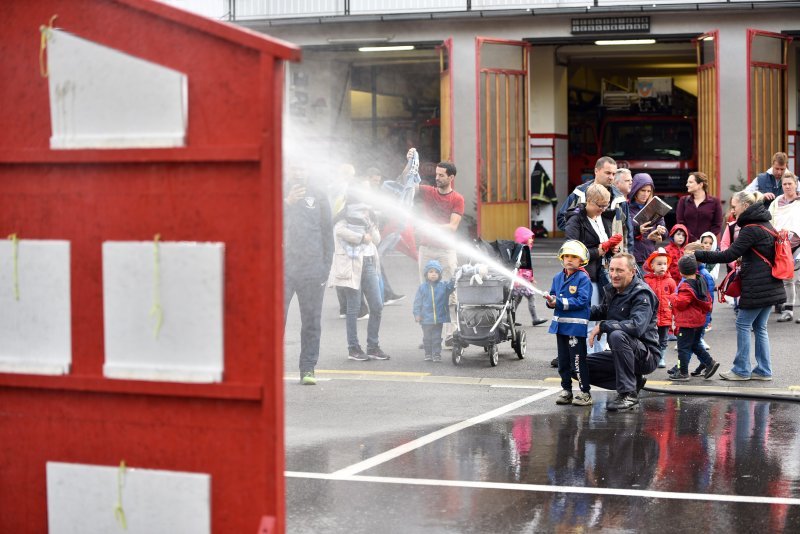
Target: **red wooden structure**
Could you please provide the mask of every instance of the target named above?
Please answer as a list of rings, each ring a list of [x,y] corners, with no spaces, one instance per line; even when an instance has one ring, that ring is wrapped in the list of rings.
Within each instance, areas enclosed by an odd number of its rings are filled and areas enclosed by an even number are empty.
[[[273,518],[276,532],[284,529],[283,367],[281,174],[281,120],[284,60],[299,60],[298,47],[147,0],[12,0],[4,3],[0,50],[0,232],[18,234],[21,239],[61,239],[70,241],[72,366],[67,376],[52,376],[0,373],[0,532],[47,532],[46,461],[116,466],[123,460],[132,467],[211,474],[211,523],[213,532],[255,532],[265,515]],[[101,243],[110,240],[151,240],[158,233],[164,241],[224,241],[224,379],[218,385],[109,379],[103,377],[104,345]],[[50,150],[51,131],[47,81],[39,73],[39,28],[55,15],[57,26],[80,37],[181,72],[188,77],[188,139],[184,148]]]

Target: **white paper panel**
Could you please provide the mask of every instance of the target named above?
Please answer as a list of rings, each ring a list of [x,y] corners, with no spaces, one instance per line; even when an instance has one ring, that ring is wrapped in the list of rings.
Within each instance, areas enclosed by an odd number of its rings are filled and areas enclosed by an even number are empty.
[[[160,263],[156,270],[154,242],[104,242],[103,247],[103,273],[105,344],[104,374],[109,377],[192,382],[218,382],[222,380],[223,366],[223,279],[224,245],[219,243],[159,242]],[[156,297],[155,282],[159,273],[159,297],[163,314],[163,323],[156,337],[156,319],[151,313]]]
[[[50,30],[48,34],[47,49],[52,135],[50,141],[51,148],[122,148],[177,147],[185,145],[188,111],[188,92],[187,77],[182,73],[75,36],[61,30]]]
[[[211,475],[204,474],[127,468],[122,478],[122,487],[118,489],[119,468],[114,467],[48,462],[46,467],[48,530],[50,534],[107,534],[111,533],[142,534],[205,534],[211,531],[210,487]],[[119,501],[123,510],[127,529],[123,528],[114,513]]]
[[[13,242],[4,238],[0,243],[0,372],[12,372],[42,374],[64,374],[69,372],[71,360],[70,258],[70,246],[68,241],[41,240],[20,240],[18,244],[17,261],[19,300],[15,298],[14,281]]]

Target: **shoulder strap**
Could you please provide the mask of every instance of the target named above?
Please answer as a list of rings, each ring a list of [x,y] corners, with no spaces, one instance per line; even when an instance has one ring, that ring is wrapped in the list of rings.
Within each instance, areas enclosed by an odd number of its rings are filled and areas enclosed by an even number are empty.
[[[744,227],[758,227],[765,231],[772,236],[777,239],[778,237],[777,232],[772,231],[762,225],[758,224],[749,224]],[[774,267],[772,263],[763,255],[756,250],[754,246],[750,249],[771,267]]]

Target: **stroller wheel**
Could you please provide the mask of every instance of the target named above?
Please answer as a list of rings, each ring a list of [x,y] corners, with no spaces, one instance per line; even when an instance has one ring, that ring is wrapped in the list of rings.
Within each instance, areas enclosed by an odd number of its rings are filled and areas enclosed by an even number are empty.
[[[524,359],[526,352],[527,346],[526,331],[522,330],[518,330],[518,336],[516,342],[512,342],[513,347],[519,359]]]
[[[489,348],[489,358],[491,366],[493,367],[498,365],[499,357],[499,349],[497,345],[491,345]]]
[[[463,354],[464,348],[458,345],[454,345],[452,351],[452,361],[454,365],[460,365]]]

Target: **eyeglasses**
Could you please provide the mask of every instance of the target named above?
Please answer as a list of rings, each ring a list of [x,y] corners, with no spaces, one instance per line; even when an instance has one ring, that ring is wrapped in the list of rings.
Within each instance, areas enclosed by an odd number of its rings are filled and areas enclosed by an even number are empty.
[[[594,204],[599,208],[600,208],[603,210],[607,209],[609,206],[609,204],[608,203],[604,204],[600,204],[595,201],[590,201]]]

